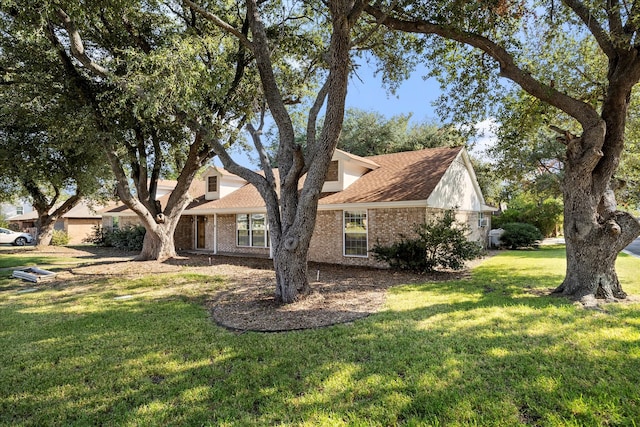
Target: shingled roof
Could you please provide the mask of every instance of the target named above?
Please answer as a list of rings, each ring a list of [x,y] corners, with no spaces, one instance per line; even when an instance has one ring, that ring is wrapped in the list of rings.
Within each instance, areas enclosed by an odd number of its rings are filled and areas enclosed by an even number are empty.
[[[436,187],[451,164],[461,151],[462,147],[454,148],[437,148],[366,157],[362,159],[380,167],[366,173],[343,191],[332,193],[323,193],[319,201],[319,206],[365,203],[414,201],[426,201]],[[230,194],[218,200],[206,200],[204,182],[197,178],[188,190],[194,199],[185,209],[191,213],[221,211],[259,210],[265,207],[264,202],[254,185],[247,184]],[[167,195],[160,199],[163,207],[168,199]],[[120,212],[132,212],[126,209]],[[274,172],[277,179],[277,168]],[[111,210],[115,213],[119,210]]]
[[[367,203],[427,200],[430,195],[462,148],[437,148],[367,157],[380,166],[361,177],[344,191],[330,194],[322,198],[319,203],[323,205],[332,204]]]

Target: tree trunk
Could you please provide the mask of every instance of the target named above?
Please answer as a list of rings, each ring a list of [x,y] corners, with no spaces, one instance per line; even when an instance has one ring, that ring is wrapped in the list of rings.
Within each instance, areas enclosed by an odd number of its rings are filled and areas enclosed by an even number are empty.
[[[616,210],[613,192],[610,187],[603,193],[596,191],[593,183],[593,174],[584,177],[585,169],[568,161],[565,168],[565,177],[563,182],[566,250],[566,275],[564,281],[554,292],[588,303],[596,298],[610,301],[627,298],[622,288],[615,270],[615,263],[619,252],[631,243],[640,233],[640,222],[628,213]]]
[[[640,223],[630,215],[624,212],[617,212],[617,218],[606,221],[583,238],[579,237],[575,231],[565,229],[567,269],[564,281],[554,292],[559,293],[584,302],[596,298],[610,301],[626,298],[627,294],[623,291],[615,269],[615,263],[619,252],[630,243],[640,232]],[[570,217],[572,213],[564,213]]]
[[[274,254],[274,267],[276,274],[276,300],[285,304],[294,302],[310,293],[311,289],[308,281],[306,251],[292,250],[288,250],[283,247]]]
[[[176,220],[175,223],[156,224],[156,226],[148,227],[147,225],[142,250],[135,260],[143,261],[146,260],[157,260],[162,261],[176,256],[174,240],[174,234],[177,222]]]
[[[39,248],[50,246],[53,235],[55,223],[52,221],[44,221],[38,225],[37,230],[36,247]]]

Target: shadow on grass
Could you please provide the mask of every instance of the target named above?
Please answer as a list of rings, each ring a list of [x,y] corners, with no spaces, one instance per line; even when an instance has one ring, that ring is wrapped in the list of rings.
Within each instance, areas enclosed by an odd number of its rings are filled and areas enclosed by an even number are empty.
[[[235,334],[213,326],[202,307],[177,299],[144,298],[121,301],[112,300],[113,290],[96,291],[97,304],[89,295],[53,302],[56,291],[2,300],[0,315],[0,377],[12,380],[0,382],[0,424],[150,425],[388,425],[479,424],[483,425],[630,424],[640,417],[638,326],[640,307],[630,306],[614,310],[611,314],[582,310],[562,299],[529,295],[514,275],[492,265],[467,280],[402,286],[391,290],[386,311],[354,323],[316,330],[271,334],[248,333]],[[556,281],[559,274],[543,273],[534,288]],[[119,288],[134,290],[135,283]]]

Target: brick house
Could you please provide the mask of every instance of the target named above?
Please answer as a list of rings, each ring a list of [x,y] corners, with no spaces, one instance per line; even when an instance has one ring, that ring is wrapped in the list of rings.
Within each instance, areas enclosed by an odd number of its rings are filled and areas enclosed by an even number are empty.
[[[377,243],[386,244],[396,241],[399,234],[411,235],[415,224],[422,223],[446,209],[455,208],[458,221],[468,224],[471,231],[469,238],[486,246],[491,207],[486,206],[468,155],[464,147],[428,149],[362,158],[337,149],[331,163],[319,202],[317,220],[309,251],[309,260],[337,264],[379,266],[368,251]],[[189,190],[193,199],[184,211],[175,233],[175,242],[177,250],[194,250],[217,254],[232,254],[252,256],[270,256],[270,247],[265,205],[257,190],[251,184],[221,168],[210,166]],[[103,225],[108,227],[115,223],[123,225],[139,223],[134,213],[123,207],[103,212]]]
[[[69,244],[80,244],[93,234],[94,228],[100,225],[102,220],[102,215],[98,211],[105,208],[103,205],[92,205],[86,201],[82,200],[68,212],[61,216],[56,222],[54,226],[55,230],[65,231],[69,237]],[[8,222],[13,225],[17,229],[28,232],[36,238],[36,224],[38,217],[37,211],[33,210],[30,212],[9,218]],[[113,202],[108,206],[113,207]]]

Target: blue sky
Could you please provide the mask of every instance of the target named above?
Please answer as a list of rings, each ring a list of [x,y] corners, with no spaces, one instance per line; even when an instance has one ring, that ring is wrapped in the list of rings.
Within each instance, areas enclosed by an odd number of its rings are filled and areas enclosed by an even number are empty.
[[[431,121],[440,122],[431,105],[440,94],[439,84],[433,78],[424,81],[423,77],[427,72],[422,66],[412,73],[411,77],[402,83],[395,94],[389,94],[382,86],[381,76],[374,76],[374,67],[363,63],[357,72],[360,79],[352,77],[350,83],[346,101],[347,107],[379,112],[387,117],[391,117],[395,115],[413,113],[412,120],[416,122]]]
[[[439,85],[433,78],[426,80],[422,77],[426,74],[425,68],[420,66],[414,71],[410,77],[400,85],[395,94],[389,94],[383,86],[381,76],[375,74],[375,68],[368,64],[362,63],[358,70],[358,77],[353,76],[350,80],[346,102],[346,107],[381,113],[388,118],[401,114],[412,113],[412,122],[422,122],[426,121],[439,123],[443,121],[435,113],[432,104],[441,93]],[[245,153],[232,153],[232,157],[245,166],[255,168],[248,159]],[[477,141],[478,150],[473,150],[480,152],[491,140],[491,135],[479,137]],[[480,124],[481,127],[488,125],[488,122]],[[220,165],[220,160],[215,160],[216,165]]]

